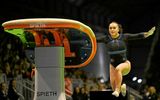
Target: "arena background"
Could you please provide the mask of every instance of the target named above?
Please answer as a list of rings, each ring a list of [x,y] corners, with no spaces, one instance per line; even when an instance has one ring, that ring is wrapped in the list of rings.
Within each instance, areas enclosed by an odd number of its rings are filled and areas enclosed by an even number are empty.
[[[160,77],[159,68],[160,62],[159,58],[160,56],[159,52],[160,46],[159,38],[160,16],[160,8],[158,0],[94,0],[96,1],[88,0],[33,0],[2,0],[0,3],[1,8],[0,9],[0,24],[6,21],[15,19],[30,18],[67,18],[77,20],[89,26],[94,30],[95,34],[105,34],[108,22],[115,20],[121,23],[124,29],[123,32],[135,33],[140,32],[147,31],[153,26],[157,26],[156,34],[144,40],[131,41],[128,45],[128,57],[132,63],[132,70],[130,74],[124,77],[130,86],[136,89],[139,89],[139,85],[143,85],[132,82],[132,78],[135,76],[142,79],[146,83],[151,85],[155,85],[159,90]],[[0,34],[0,42],[2,42],[6,35],[9,35],[3,31],[3,27],[1,25]]]

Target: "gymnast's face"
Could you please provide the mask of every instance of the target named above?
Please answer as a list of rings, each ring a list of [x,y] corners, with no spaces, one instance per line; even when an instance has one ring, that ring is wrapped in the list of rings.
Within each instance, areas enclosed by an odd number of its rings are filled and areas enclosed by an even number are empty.
[[[119,27],[117,23],[115,22],[111,22],[109,25],[109,33],[111,36],[112,37],[118,36],[119,34]]]

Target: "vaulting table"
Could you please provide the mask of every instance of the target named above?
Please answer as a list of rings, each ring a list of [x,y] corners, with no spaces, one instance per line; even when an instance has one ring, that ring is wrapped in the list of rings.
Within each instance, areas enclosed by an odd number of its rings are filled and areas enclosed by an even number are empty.
[[[34,100],[65,100],[65,89],[64,76],[65,76],[64,72],[64,68],[77,68],[84,67],[91,62],[91,61],[94,57],[96,53],[97,47],[95,35],[90,27],[78,21],[69,19],[55,18],[32,18],[28,19],[20,19],[8,21],[3,23],[2,26],[4,27],[4,31],[5,31],[14,35],[18,37],[22,42],[25,48],[28,59],[32,61],[36,65],[35,78],[35,89]]]

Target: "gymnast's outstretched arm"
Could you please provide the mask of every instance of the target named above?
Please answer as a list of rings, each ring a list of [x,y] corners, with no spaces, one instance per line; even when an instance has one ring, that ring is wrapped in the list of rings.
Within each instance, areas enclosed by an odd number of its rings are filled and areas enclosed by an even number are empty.
[[[153,27],[149,30],[149,31],[144,33],[144,37],[146,38],[152,35],[153,35],[154,32],[156,28],[155,26]]]
[[[143,39],[148,37],[154,34],[155,28],[156,30],[155,26],[153,27],[148,31],[146,32],[142,32],[134,34],[129,33],[125,33],[124,36],[126,40],[130,40]]]

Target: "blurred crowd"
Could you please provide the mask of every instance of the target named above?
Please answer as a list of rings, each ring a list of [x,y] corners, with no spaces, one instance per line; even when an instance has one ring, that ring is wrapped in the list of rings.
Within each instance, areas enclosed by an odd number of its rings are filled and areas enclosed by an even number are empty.
[[[24,47],[23,46],[20,40],[16,37],[9,34],[3,35],[5,34],[1,35],[0,36],[0,100],[19,100],[19,99],[24,96],[20,94],[16,89],[16,84],[17,80],[27,79],[32,80],[33,77],[31,77],[32,69],[35,67],[33,63],[30,63],[25,55]]]
[[[143,97],[143,100],[160,100],[160,94],[156,88],[156,87],[152,85],[148,85],[146,84],[142,86],[140,92],[140,93]]]
[[[65,72],[65,90],[67,91],[65,91],[67,95],[67,100],[87,100],[89,99],[89,95],[90,91],[106,91],[111,88],[109,83],[108,82],[104,82],[101,78],[89,77],[87,77],[87,75],[85,71],[80,69],[66,69]]]

